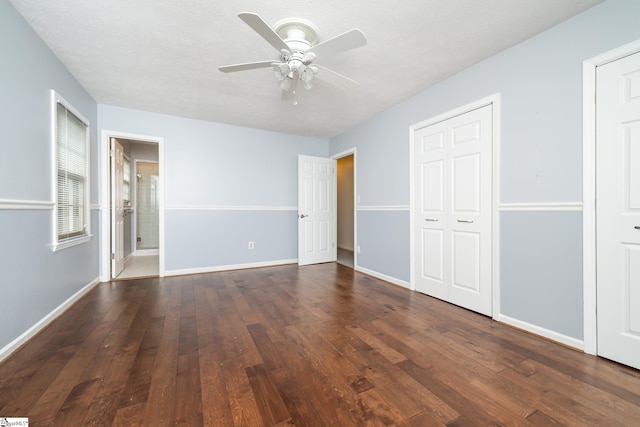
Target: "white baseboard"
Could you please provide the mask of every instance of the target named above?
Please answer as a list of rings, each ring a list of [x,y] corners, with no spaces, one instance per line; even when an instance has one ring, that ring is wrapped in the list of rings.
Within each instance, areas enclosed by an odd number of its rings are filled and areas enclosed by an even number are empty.
[[[411,287],[409,282],[403,281],[393,277],[371,270],[359,266],[355,266],[355,270],[371,276],[391,283],[405,288],[410,289]]]
[[[584,341],[558,333],[535,325],[500,314],[499,314],[495,320],[504,323],[531,333],[551,340],[579,350],[584,350]]]
[[[136,250],[133,252],[133,256],[146,256],[159,255],[159,249],[155,248],[157,249],[144,249]]]
[[[216,272],[232,270],[246,269],[264,267],[276,266],[290,264],[295,264],[299,261],[296,259],[290,259],[288,260],[281,260],[269,261],[254,263],[240,264],[220,266],[215,266],[198,268],[174,270],[165,270],[165,277],[170,276],[174,276],[196,274]]]
[[[97,277],[53,310],[30,328],[0,350],[0,362],[9,356],[27,341],[35,336],[62,314],[72,305],[101,282],[99,277]]]

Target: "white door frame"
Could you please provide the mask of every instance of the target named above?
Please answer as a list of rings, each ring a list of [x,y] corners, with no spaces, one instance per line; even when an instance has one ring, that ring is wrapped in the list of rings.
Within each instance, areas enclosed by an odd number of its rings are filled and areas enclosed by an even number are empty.
[[[354,270],[358,268],[357,257],[357,248],[358,246],[357,239],[357,173],[356,151],[356,147],[351,148],[335,154],[330,157],[336,160],[351,155],[353,156],[353,192],[354,196],[353,205],[354,206],[353,213],[354,217],[353,221],[354,233],[353,239],[354,243],[353,253],[354,251]],[[337,202],[334,207],[337,217]],[[337,169],[336,171],[335,178],[337,183]],[[336,194],[337,192],[337,184],[336,186]]]
[[[110,248],[111,232],[110,209],[110,151],[109,142],[110,138],[117,138],[142,141],[157,144],[158,148],[159,180],[160,189],[159,194],[159,276],[164,278],[165,268],[165,252],[164,248],[165,242],[164,179],[164,138],[107,130],[101,130],[101,143],[99,148],[100,166],[100,279],[103,283],[111,280],[111,269]]]
[[[492,219],[492,318],[497,320],[500,315],[499,254],[499,214],[498,210],[499,198],[499,172],[500,168],[499,155],[500,129],[500,93],[492,95],[410,126],[409,150],[410,196],[410,287],[415,291],[416,287],[415,240],[413,231],[415,227],[415,219],[414,210],[415,204],[414,191],[415,187],[414,176],[414,132],[418,129],[431,125],[488,105],[492,105],[492,192],[493,192],[491,213]]]
[[[640,51],[640,39],[587,60],[583,61],[583,294],[584,352],[593,355],[597,355],[597,291],[596,268],[596,146],[596,106],[595,102],[596,90],[596,73],[597,67],[633,54]]]

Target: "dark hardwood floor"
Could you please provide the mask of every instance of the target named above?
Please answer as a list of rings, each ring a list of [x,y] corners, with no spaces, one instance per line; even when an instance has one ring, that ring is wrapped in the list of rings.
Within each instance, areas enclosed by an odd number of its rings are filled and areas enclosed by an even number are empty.
[[[0,364],[0,417],[29,416],[31,426],[170,426],[294,426],[453,426],[518,425],[640,426],[640,372],[600,358],[593,357],[504,326],[482,316],[417,293],[402,289],[334,263],[306,267],[286,266],[158,279],[144,279],[101,284],[20,350]]]

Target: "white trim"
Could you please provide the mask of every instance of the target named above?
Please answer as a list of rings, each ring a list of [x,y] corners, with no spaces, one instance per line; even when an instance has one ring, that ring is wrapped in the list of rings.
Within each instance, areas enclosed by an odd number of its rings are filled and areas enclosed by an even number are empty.
[[[471,102],[462,106],[422,121],[414,124],[410,126],[411,135],[417,130],[430,126],[437,123],[442,122],[488,105],[493,104],[498,100],[499,100],[500,94],[496,93],[485,98]]]
[[[531,333],[560,343],[579,350],[583,350],[584,346],[584,341],[553,331],[519,320],[501,314],[494,320]]]
[[[89,242],[94,235],[88,234],[76,238],[59,243],[55,243],[51,245],[52,249],[54,252],[71,247]]]
[[[500,94],[497,93],[470,103],[410,126],[409,131],[409,145],[410,203],[409,207],[410,219],[410,289],[415,290],[416,278],[416,269],[414,257],[415,251],[415,240],[413,231],[415,224],[414,205],[415,207],[414,192],[414,134],[417,130],[492,104],[492,124],[493,128],[492,139],[492,210],[491,214],[492,218],[492,318],[496,319],[500,313],[500,279],[499,270],[500,264],[499,253],[499,217],[498,202],[500,198],[500,143],[501,135],[500,131],[501,101]]]
[[[360,266],[356,266],[355,269],[357,271],[368,275],[387,282],[403,287],[411,291],[411,284],[408,282],[380,273]]]
[[[166,206],[164,210],[199,210],[222,211],[296,211],[299,209],[295,206],[218,206],[196,205],[175,205],[171,206]]]
[[[354,248],[357,246],[357,212],[358,208],[357,203],[357,165],[356,146],[351,148],[343,151],[333,155],[331,158],[337,160],[344,157],[351,155],[353,156],[353,194],[354,198],[353,202],[354,212],[353,224],[354,238],[353,236],[354,247],[350,249],[354,255],[354,270],[358,265],[357,261],[358,255]],[[336,200],[337,198],[337,170],[336,172]],[[335,207],[337,216],[337,201]],[[337,226],[337,220],[336,222],[336,228]],[[337,162],[336,167],[337,169]]]
[[[501,212],[583,212],[583,206],[582,202],[567,202],[563,203],[559,202],[551,202],[547,203],[500,203],[497,209]]]
[[[0,210],[52,210],[56,204],[52,201],[45,201],[23,200],[4,199],[0,199]]]
[[[596,107],[595,103],[596,91],[596,68],[600,66],[640,51],[640,39],[587,60],[583,61],[583,277],[584,335],[584,352],[590,354],[597,355],[597,318],[596,247],[596,159],[595,155],[596,145]]]
[[[134,140],[137,142],[156,144],[158,148],[159,182],[161,190],[159,194],[159,277],[164,277],[165,273],[165,218],[164,193],[165,189],[164,176],[165,171],[164,162],[164,138],[137,134],[106,130],[102,130],[99,150],[100,156],[100,204],[104,213],[101,217],[100,221],[101,225],[100,266],[100,279],[104,282],[111,280],[110,275],[111,266],[110,251],[111,236],[110,231],[111,227],[109,210],[110,202],[110,195],[109,138],[113,137]]]
[[[102,208],[100,204],[91,204],[90,207],[91,210],[101,210]]]
[[[165,270],[165,276],[173,276],[197,274],[217,272],[224,271],[246,269],[266,267],[285,265],[292,264],[297,264],[298,260],[295,259],[284,260],[268,261],[253,263],[218,266],[173,270]]]
[[[330,158],[335,159],[339,159],[343,157],[346,157],[350,155],[355,154],[356,150],[356,147],[353,147],[342,151],[338,153],[333,154]]]
[[[492,241],[492,247],[493,251],[492,256],[493,304],[492,317],[495,319],[501,312],[500,283],[500,253],[499,249],[500,235],[500,221],[498,207],[500,199],[500,185],[501,163],[500,159],[501,129],[501,101],[500,94],[496,94],[489,98],[493,104],[492,114],[493,122],[493,134],[492,149],[493,161],[492,168],[493,178],[492,176],[493,188],[492,229],[493,230]]]
[[[52,323],[57,318],[65,312],[66,310],[100,283],[100,278],[96,278],[81,289],[41,319],[26,331],[0,350],[0,362],[9,356],[27,341],[35,336]]]
[[[357,206],[356,209],[358,211],[409,211],[411,206],[407,205],[399,205],[375,206]]]

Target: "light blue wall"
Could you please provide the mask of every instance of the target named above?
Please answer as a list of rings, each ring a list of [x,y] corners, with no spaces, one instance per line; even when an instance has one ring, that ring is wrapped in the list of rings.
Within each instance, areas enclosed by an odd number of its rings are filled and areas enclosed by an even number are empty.
[[[357,184],[362,206],[409,205],[409,126],[498,92],[501,96],[500,187],[499,203],[535,203],[578,202],[582,201],[582,64],[584,60],[640,38],[640,2],[633,0],[609,0],[547,31],[466,70],[376,116],[359,126],[331,140],[330,153],[336,153],[357,146]],[[534,242],[535,251],[552,253],[552,247],[562,247],[569,251],[558,255],[568,262],[551,262],[548,256],[534,256],[534,250],[525,244],[519,227],[532,218],[529,212],[513,212],[500,218],[502,312],[519,320],[582,339],[582,299],[581,246],[576,230],[582,226],[581,216],[559,212],[536,216],[535,230],[554,230],[556,234],[541,233],[526,235],[528,244]],[[380,235],[379,226],[399,231],[401,236],[361,248],[369,255],[358,259],[362,266],[377,271],[399,271],[397,278],[409,277],[409,262],[394,256],[409,246],[409,227],[402,228],[403,218],[396,218],[394,223],[377,223],[364,218],[372,214],[358,211],[358,241],[372,244],[367,235]],[[555,225],[568,219],[573,226],[561,230]],[[538,280],[542,275],[546,281],[542,287]],[[574,299],[575,304],[565,304],[568,299]]]
[[[324,139],[303,137],[109,106],[99,105],[100,129],[159,137],[164,137],[165,193],[165,268],[169,273],[174,270],[201,269],[232,265],[296,259],[297,255],[297,159],[299,154],[322,156],[328,156],[328,141]],[[247,241],[255,241],[255,249],[248,250]],[[231,210],[238,207],[249,210]]]
[[[0,80],[2,88],[0,99],[0,128],[3,134],[0,143],[0,200],[52,202],[51,117],[50,90],[54,89],[86,117],[91,123],[91,202],[97,202],[96,155],[97,105],[7,1],[0,1]],[[5,209],[12,204],[5,202],[0,211],[0,299],[2,306],[0,313],[0,349],[7,345],[98,276],[98,210],[91,210],[91,221],[94,237],[88,243],[55,252],[51,251],[52,222],[53,210]]]
[[[501,236],[501,282],[510,286],[503,286],[501,294],[502,304],[502,314],[513,318],[524,319],[528,322],[571,337],[581,338],[583,334],[582,316],[570,315],[582,312],[582,216],[580,212],[502,212],[501,217],[501,227],[509,233],[503,232]],[[527,273],[526,282],[522,276]],[[517,286],[520,282],[527,286]],[[569,314],[565,316],[559,315],[563,313]]]
[[[409,211],[358,211],[357,222],[357,232],[358,240],[357,244],[361,249],[357,256],[358,266],[366,268],[382,274],[408,283],[410,279],[409,271],[410,255],[410,249],[405,239],[405,235],[410,226]]]
[[[171,225],[166,227],[166,270],[175,270],[206,268],[214,266],[230,266],[255,263],[273,262],[297,259],[297,211],[269,211],[259,210],[255,211],[211,210],[168,210],[166,214],[166,222]],[[255,245],[254,250],[248,250],[247,242],[253,241]]]

